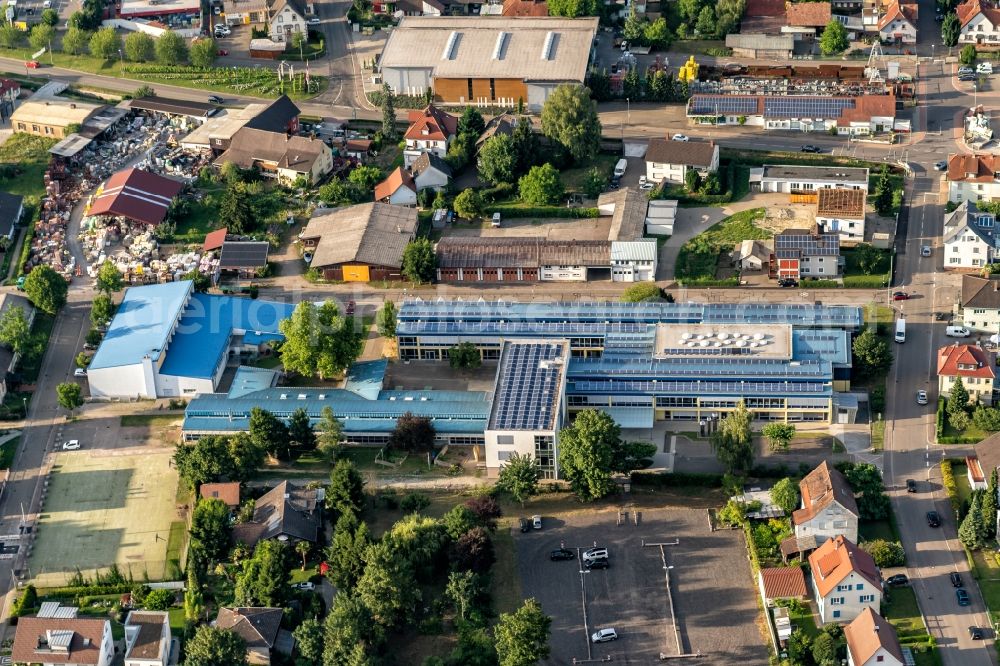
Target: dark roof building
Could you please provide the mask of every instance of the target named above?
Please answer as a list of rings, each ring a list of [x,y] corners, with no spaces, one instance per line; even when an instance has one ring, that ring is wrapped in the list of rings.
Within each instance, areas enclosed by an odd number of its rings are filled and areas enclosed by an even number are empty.
[[[128,616],[124,625],[126,642],[125,663],[130,664],[138,662],[164,665],[168,663],[171,650],[171,635],[168,616],[167,612],[141,611],[131,611]]]
[[[0,192],[0,236],[13,239],[15,229],[23,213],[23,196],[17,195],[6,192]]]
[[[220,271],[237,271],[241,273],[252,273],[266,266],[270,244],[266,241],[227,241],[222,244],[219,266]]]
[[[490,119],[487,123],[484,130],[477,139],[476,144],[477,152],[487,140],[498,135],[512,135],[518,121],[514,115],[504,113]],[[531,3],[535,5],[540,3]]]
[[[703,169],[708,169],[717,164],[718,146],[712,141],[676,141],[665,138],[656,137],[649,140],[645,157],[645,161],[659,164],[680,164]]]
[[[962,275],[961,304],[963,308],[984,309],[1000,309],[1000,277],[987,278],[971,275]]]
[[[246,642],[249,660],[251,664],[270,663],[271,650],[275,650],[288,655],[293,652],[294,640],[291,634],[280,627],[283,614],[282,608],[254,607],[224,607],[219,610],[215,625],[218,628],[230,630],[238,635]]]
[[[401,279],[402,254],[407,244],[414,238],[417,226],[417,211],[412,208],[376,202],[335,209],[321,209],[314,214],[300,235],[306,251],[311,254],[310,265],[323,271],[325,279],[359,281]]]
[[[138,110],[156,112],[174,116],[184,116],[203,119],[208,118],[219,112],[218,106],[210,103],[166,98],[158,96],[145,96],[123,101],[119,106],[132,110]]]
[[[264,175],[286,181],[292,181],[298,176],[305,176],[312,182],[317,182],[332,170],[332,151],[324,141],[311,137],[305,137],[245,126],[233,135],[228,149],[217,158],[214,164],[219,168],[229,161],[243,168],[259,167]]]
[[[91,203],[88,214],[92,216],[103,215],[115,215],[152,225],[162,223],[174,199],[183,188],[183,184],[173,179],[134,168],[130,168],[118,172],[110,177]]]
[[[300,110],[286,95],[282,95],[271,103],[263,110],[248,121],[243,127],[275,133],[294,133],[298,131],[298,118],[300,114]]]
[[[318,502],[322,498],[318,490],[295,485],[287,481],[283,481],[256,501],[253,520],[234,526],[232,536],[234,542],[242,542],[252,546],[262,540],[274,538],[315,543],[318,539],[321,522],[321,508]]]

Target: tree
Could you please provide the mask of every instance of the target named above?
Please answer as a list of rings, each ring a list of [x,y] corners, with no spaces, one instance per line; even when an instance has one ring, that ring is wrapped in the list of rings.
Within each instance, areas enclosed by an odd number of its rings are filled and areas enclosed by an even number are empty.
[[[947,417],[948,423],[954,430],[961,432],[968,428],[971,420],[967,413],[963,410],[957,410],[953,412],[949,412]]]
[[[472,571],[478,574],[487,574],[496,560],[494,548],[488,531],[482,527],[473,527],[457,538],[452,550],[450,558],[456,570],[463,571]]]
[[[798,485],[791,478],[785,477],[774,484],[770,490],[769,495],[772,502],[783,510],[786,515],[790,515],[799,505],[799,494]]]
[[[360,473],[350,459],[342,459],[337,461],[331,471],[330,482],[326,494],[326,507],[334,512],[338,516],[348,513],[358,515],[365,504],[364,487],[364,482]]]
[[[292,632],[295,642],[296,649],[299,655],[310,664],[320,664],[322,659],[324,646],[324,628],[319,620],[312,618],[306,618]]]
[[[191,65],[198,67],[211,67],[215,60],[218,52],[216,42],[211,37],[206,37],[195,40],[190,46],[188,55]],[[303,34],[298,32],[292,34],[297,35]]]
[[[598,499],[608,494],[613,486],[611,477],[613,450],[619,446],[620,438],[620,426],[605,412],[594,409],[587,409],[578,413],[573,423],[559,432],[560,456],[562,474],[579,498],[586,501]]]
[[[970,396],[961,377],[956,377],[953,382],[948,394],[947,406],[947,411],[951,414],[964,411],[970,400]]]
[[[480,525],[491,531],[495,531],[496,527],[496,520],[502,516],[502,511],[496,499],[492,496],[482,496],[468,499],[464,504],[473,514]]]
[[[622,38],[630,44],[638,45],[644,41],[644,34],[648,23],[645,17],[638,14],[634,9],[630,8],[626,17],[622,30]]]
[[[652,462],[652,457],[657,453],[657,446],[651,443],[638,441],[634,442],[627,442],[620,440],[612,446],[612,454],[611,471],[629,475],[633,470],[647,468]]]
[[[187,46],[183,38],[173,31],[168,30],[157,39],[155,45],[155,53],[157,62],[164,65],[177,65],[183,63],[187,56]]]
[[[21,355],[32,345],[31,327],[24,309],[20,307],[7,307],[0,316],[0,342],[9,347],[14,354]]]
[[[971,505],[969,510],[959,527],[958,532],[958,538],[966,547],[973,550],[978,549],[984,546],[987,539],[983,521],[983,515],[981,503],[982,492],[977,491],[973,493]]]
[[[61,382],[56,388],[58,404],[72,413],[76,409],[83,405],[84,401],[80,385],[74,382]]]
[[[114,309],[113,302],[110,296],[106,294],[99,294],[94,297],[92,303],[90,317],[92,325],[96,328],[108,325],[113,317]]]
[[[497,666],[498,658],[493,639],[485,628],[476,626],[471,623],[464,623],[460,626],[457,646],[452,652],[447,662],[448,665],[477,666]],[[424,666],[433,666],[425,661]]]
[[[132,62],[145,62],[153,59],[155,55],[155,41],[150,35],[140,32],[132,32],[124,39],[124,53],[126,58]]]
[[[695,29],[699,36],[707,38],[713,37],[716,33],[717,28],[716,23],[716,15],[714,10],[709,6],[703,6],[699,13],[695,25]]]
[[[781,422],[772,422],[765,425],[762,429],[762,434],[768,441],[771,451],[778,451],[787,450],[797,430],[793,424]]]
[[[537,136],[533,130],[533,125],[530,118],[522,115],[518,118],[511,136],[517,158],[517,165],[515,171],[515,175],[526,173],[537,161],[539,149]]]
[[[322,409],[320,422],[316,425],[317,441],[317,449],[328,462],[334,462],[342,449],[343,439],[343,428],[341,423],[335,416],[331,407],[327,405]]]
[[[437,260],[432,241],[427,238],[418,238],[408,243],[404,250],[402,260],[402,273],[409,280],[419,283],[428,283],[433,281],[436,276]]]
[[[396,425],[388,440],[388,447],[398,449],[412,451],[423,451],[432,449],[436,435],[435,429],[429,418],[421,416],[415,416],[410,412],[406,412],[397,419]]]
[[[334,598],[333,604],[324,624],[324,641],[323,666],[342,666],[347,663],[352,651],[358,646],[370,653],[376,653],[385,640],[384,629],[373,620],[372,613],[363,601],[357,595],[337,594]]]
[[[996,537],[997,533],[996,525],[997,521],[998,501],[998,472],[995,466],[991,473],[987,489],[985,491],[982,503],[982,511],[986,537],[991,540]]]
[[[563,84],[558,86],[544,103],[541,115],[542,132],[549,138],[564,147],[576,162],[586,161],[596,155],[600,146],[601,124],[598,118],[595,104],[590,98],[590,92],[586,87],[575,84]]]
[[[452,571],[449,576],[444,595],[453,605],[461,621],[466,620],[466,610],[481,592],[481,584],[477,575],[472,571]]]
[[[255,406],[250,413],[248,428],[249,437],[256,447],[265,451],[279,460],[288,460],[290,452],[289,433],[287,425],[270,412]]]
[[[870,554],[879,568],[884,569],[890,567],[904,566],[905,561],[905,552],[901,544],[895,541],[888,541],[884,539],[878,539],[860,544],[861,548]]]
[[[173,591],[168,589],[154,589],[145,598],[143,602],[143,608],[147,610],[158,611],[167,611],[173,604],[175,599],[175,595]]]
[[[229,548],[230,538],[230,518],[228,506],[222,500],[211,498],[199,500],[193,512],[190,530],[190,550],[195,559],[203,567],[222,560]]]
[[[537,205],[554,205],[559,203],[564,193],[564,188],[558,170],[547,162],[545,165],[532,167],[528,173],[519,179],[519,191],[521,199],[528,204]]]
[[[204,599],[200,582],[195,567],[189,564],[187,574],[187,584],[185,588],[184,601],[185,618],[187,622],[196,623],[201,620],[204,612]]]
[[[34,268],[28,275],[24,283],[24,289],[28,297],[35,306],[47,314],[55,315],[61,307],[65,304],[68,290],[68,285],[65,279],[49,266],[43,265]]]
[[[607,176],[598,167],[594,167],[588,171],[584,182],[582,186],[585,195],[590,198],[597,198],[603,192],[607,182]]]
[[[950,48],[956,46],[960,36],[961,28],[961,24],[955,12],[948,12],[943,19],[941,30],[941,34],[944,45]]]
[[[352,592],[364,569],[364,554],[371,542],[367,525],[359,521],[354,512],[342,512],[336,522],[326,560],[330,568],[326,575],[331,584],[340,591]]]
[[[237,181],[228,183],[227,187],[221,199],[218,214],[220,222],[232,232],[237,234],[246,233],[256,228],[258,220],[252,204],[250,191],[248,184]]]
[[[302,540],[296,543],[294,547],[295,552],[301,556],[302,562],[301,571],[305,571],[307,563],[307,557],[311,549],[311,544],[307,541]]]
[[[393,141],[397,135],[396,126],[396,117],[394,105],[394,95],[388,83],[384,83],[382,89],[381,101],[382,119],[382,125],[381,129],[382,135],[386,140]]]
[[[865,275],[872,275],[878,271],[882,263],[883,255],[878,249],[871,245],[866,243],[861,243],[855,249],[855,258],[859,267]]]
[[[649,23],[645,26],[643,33],[643,40],[649,46],[655,49],[666,50],[670,45],[672,41],[672,34],[665,18],[661,17]]]
[[[495,628],[495,637],[500,666],[531,666],[547,658],[550,652],[548,643],[552,619],[544,614],[539,603],[533,598],[528,598],[518,610],[513,613],[501,613],[499,621]]]
[[[599,16],[600,14],[596,0],[554,0],[548,4],[549,16],[560,16],[569,18],[573,18],[585,16]]]
[[[184,666],[244,666],[248,663],[246,643],[243,638],[231,631],[217,628],[206,625],[202,625],[197,628],[193,637],[185,643],[185,655]]]
[[[211,279],[207,274],[200,272],[198,268],[196,267],[189,272],[183,275],[183,280],[191,280],[193,283],[193,290],[197,293],[206,293],[212,285]]]
[[[724,417],[719,423],[717,432],[712,435],[712,445],[718,459],[725,467],[728,472],[733,474],[748,471],[753,465],[754,453],[752,441],[751,426],[752,416],[745,406],[744,402],[740,400],[735,409]]]
[[[446,531],[451,539],[456,540],[463,534],[475,527],[478,521],[476,515],[468,507],[463,504],[459,504],[450,509],[441,519]]]
[[[119,52],[122,48],[122,44],[121,39],[113,27],[104,27],[94,33],[89,42],[89,50],[91,54],[96,57],[108,60],[118,57]]]
[[[873,194],[873,201],[877,214],[881,216],[891,216],[893,212],[893,195],[891,178],[888,165],[883,165],[876,182]]]
[[[884,487],[882,478],[878,468],[869,463],[848,464],[837,465],[845,476],[855,493],[861,520],[880,520],[886,518],[889,514],[890,505],[888,496],[884,492]]]
[[[685,174],[685,186],[689,193],[696,193],[699,189],[701,185],[701,177],[697,170],[692,169],[688,169]]]
[[[460,117],[457,124],[457,133],[460,135],[467,135],[472,136],[474,141],[482,134],[485,129],[485,122],[483,116],[475,107],[467,106]]]
[[[294,449],[300,454],[304,452],[315,450],[317,443],[317,438],[310,421],[308,414],[304,408],[298,408],[291,415],[288,422],[288,435]]]
[[[878,336],[874,328],[867,328],[854,339],[852,347],[855,366],[860,374],[864,376],[875,376],[887,372],[892,363],[892,355],[887,343]]]
[[[448,351],[449,364],[452,369],[476,369],[480,367],[482,362],[481,354],[474,343],[466,341],[453,346]]]
[[[474,219],[482,216],[484,212],[484,203],[479,192],[470,188],[468,188],[457,195],[453,203],[453,206],[458,216],[465,219]]]
[[[77,27],[70,27],[63,36],[62,41],[62,52],[72,55],[77,55],[83,53],[88,46],[91,36],[89,33]],[[1,38],[3,29],[0,29],[0,36]]]
[[[386,300],[376,314],[376,326],[380,336],[388,338],[394,338],[395,334],[397,322],[397,312],[396,307],[393,301]]]
[[[57,25],[59,18],[58,12],[50,8],[42,11],[40,19],[43,24],[53,27]]]
[[[525,499],[537,493],[539,479],[541,475],[539,465],[530,454],[519,454],[515,453],[501,466],[496,484],[496,488],[524,506]]]
[[[960,52],[959,59],[961,64],[969,66],[975,63],[978,55],[974,44],[967,44]]]
[[[288,549],[284,543],[276,540],[268,539],[258,543],[251,558],[244,561],[242,571],[237,577],[235,588],[235,599],[237,604],[243,606],[266,606],[282,607],[287,595],[289,575],[287,563]]]
[[[655,282],[641,282],[635,283],[626,288],[621,297],[620,300],[624,302],[636,302],[653,301],[662,299],[663,291]]]
[[[358,166],[349,173],[348,181],[357,185],[366,190],[372,190],[384,177],[382,171],[378,167],[372,166]]]
[[[821,632],[813,639],[812,652],[813,658],[817,666],[833,666],[840,663],[837,658],[838,645],[834,638],[828,633]]]
[[[419,587],[413,584],[413,568],[407,558],[399,557],[388,541],[384,539],[369,545],[364,556],[365,567],[355,589],[357,595],[370,611],[374,620],[386,628],[394,627],[399,620],[414,609],[421,596]]]
[[[98,270],[95,287],[98,291],[108,295],[120,291],[123,287],[123,279],[121,274],[118,269],[112,261],[106,260]],[[144,34],[142,33],[132,33],[135,34]]]
[[[287,370],[306,376],[318,375],[321,379],[344,371],[360,353],[362,346],[361,334],[353,328],[353,318],[342,317],[335,302],[329,300],[318,307],[308,301],[302,301],[296,307],[291,317],[279,323],[279,329],[286,339],[280,348],[283,367]]]
[[[480,179],[492,185],[497,185],[501,183],[513,183],[515,179],[515,173],[517,168],[518,158],[512,137],[505,134],[499,134],[492,137],[485,142],[479,152],[477,162]]]
[[[24,36],[24,32],[9,24],[0,25],[0,46],[7,48],[17,48]]]
[[[29,42],[33,48],[37,49],[48,48],[50,45],[55,33],[55,28],[51,25],[43,22],[34,26],[31,30],[29,38]]]
[[[840,53],[847,49],[850,43],[848,37],[845,27],[839,21],[832,19],[825,28],[820,39],[820,50],[823,55],[832,55]]]

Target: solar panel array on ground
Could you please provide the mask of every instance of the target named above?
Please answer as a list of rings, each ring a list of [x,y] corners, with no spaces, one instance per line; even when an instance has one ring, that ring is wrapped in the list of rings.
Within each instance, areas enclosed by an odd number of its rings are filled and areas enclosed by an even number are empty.
[[[770,118],[797,118],[830,119],[839,118],[844,108],[855,108],[855,98],[833,97],[804,97],[788,96],[786,97],[766,97],[764,101],[764,116]]]
[[[490,420],[490,429],[501,430],[548,430],[555,426],[554,420],[559,408],[563,364],[555,361],[564,357],[567,348],[564,343],[547,343],[541,342],[519,343],[515,342],[506,344],[501,357],[501,364],[492,416]]]

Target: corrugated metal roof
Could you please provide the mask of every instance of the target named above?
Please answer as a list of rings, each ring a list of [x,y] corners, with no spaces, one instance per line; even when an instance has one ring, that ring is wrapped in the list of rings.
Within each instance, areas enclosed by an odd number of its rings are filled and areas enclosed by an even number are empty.
[[[655,262],[657,259],[657,248],[658,244],[654,238],[649,240],[635,241],[615,241],[611,243],[611,261],[651,261]]]
[[[329,210],[322,210],[314,214],[301,234],[302,239],[319,239],[311,262],[311,266],[322,267],[354,262],[397,268],[401,267],[402,255],[407,244],[413,239],[417,225],[417,214],[416,209],[376,202]]]
[[[447,237],[438,242],[436,247],[439,268],[535,268],[554,265],[563,266],[607,267],[610,263],[611,244],[607,241],[550,240],[539,237],[479,237],[475,238]]]
[[[192,281],[169,283],[128,288],[102,342],[89,365],[90,370],[138,364],[147,355],[154,360],[158,359],[179,316],[192,291]]]

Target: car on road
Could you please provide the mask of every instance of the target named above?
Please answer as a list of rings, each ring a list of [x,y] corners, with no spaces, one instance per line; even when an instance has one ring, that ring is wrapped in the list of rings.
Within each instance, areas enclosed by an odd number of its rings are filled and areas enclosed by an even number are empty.
[[[605,569],[609,568],[609,561],[605,558],[601,558],[603,559],[598,559],[584,562],[584,567],[589,570],[594,569]]]
[[[79,450],[81,447],[80,441],[75,439],[63,443],[62,448],[64,450]]]
[[[550,552],[550,561],[558,561],[571,560],[576,558],[576,554],[571,550],[564,548],[560,548]]]
[[[76,368],[74,371],[74,377],[86,377],[87,373],[85,369],[83,368]]]
[[[909,299],[909,294],[901,291],[893,292],[893,301],[901,301]]]
[[[592,643],[602,643],[617,640],[618,636],[616,630],[613,628],[602,628],[593,633],[591,637]]]
[[[224,99],[219,96],[215,95],[211,95],[207,98],[209,102],[215,104],[223,104],[223,100]]]
[[[812,153],[817,154],[821,152],[821,149],[817,146],[810,144],[806,144],[801,147],[800,152],[807,153]]]
[[[909,584],[908,577],[904,574],[897,574],[891,576],[885,580],[886,585],[893,586],[905,586]]]
[[[922,257],[930,257],[932,253],[931,247],[926,245],[922,246],[921,245],[921,250],[920,252]]]
[[[542,517],[536,514],[532,516],[532,525],[534,529],[538,530],[542,529]]]
[[[671,138],[673,141],[688,142],[690,138],[683,134],[674,134]]]
[[[318,25],[322,22],[321,21],[318,17],[311,17],[307,22],[308,25]]]
[[[976,71],[979,74],[992,74],[993,70],[992,63],[988,62],[982,62],[977,64]]]
[[[230,52],[226,49],[220,49],[216,52],[218,56],[228,56]]]
[[[939,12],[938,11],[935,15],[935,21],[938,22],[943,22],[944,18],[943,14]]]
[[[783,288],[796,287],[798,283],[797,281],[791,278],[783,278],[778,280],[778,285]]]
[[[939,514],[935,511],[931,510],[926,513],[926,518],[928,526],[933,528],[940,527],[941,523],[941,519]]]
[[[950,581],[953,587],[959,588],[963,586],[963,582],[960,573],[956,572],[952,572],[949,576]]]
[[[586,550],[582,554],[583,561],[603,559],[607,559],[609,555],[607,548],[600,547],[597,547]]]
[[[527,518],[521,517],[519,520],[519,525],[521,533],[527,533],[530,529],[530,523]]]
[[[345,314],[348,316],[353,316],[355,312],[356,306],[356,301],[350,300],[346,303],[345,310]]]
[[[501,225],[501,212],[495,212],[492,217],[491,226],[498,229]]]
[[[915,479],[906,479],[906,488],[908,493],[917,493],[917,485]]]
[[[956,594],[956,598],[959,606],[969,606],[971,602],[970,603],[970,598],[967,592],[964,588],[959,588],[955,590]]]
[[[948,165],[947,161],[943,160],[935,163],[933,168],[938,171],[946,171]]]
[[[947,321],[950,317],[949,313],[945,312],[936,312],[934,317],[936,321]]]
[[[916,394],[916,401],[918,405],[924,405],[928,404],[928,398],[926,390],[918,390]]]
[[[311,582],[305,581],[307,582],[302,582],[291,585],[294,589],[301,590],[311,591],[315,589],[315,584]]]
[[[971,625],[968,629],[969,633],[971,639],[976,640],[982,640],[984,637],[984,633],[982,629]]]

